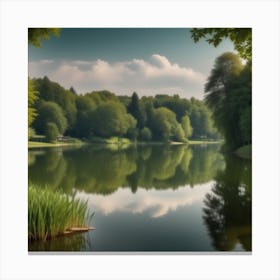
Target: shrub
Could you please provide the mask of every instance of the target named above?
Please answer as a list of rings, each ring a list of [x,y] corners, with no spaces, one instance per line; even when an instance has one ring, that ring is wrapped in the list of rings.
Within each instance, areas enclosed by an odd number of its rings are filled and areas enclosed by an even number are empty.
[[[60,134],[59,133],[58,129],[55,123],[47,123],[46,128],[46,140],[49,142],[53,142],[58,138],[56,137]]]
[[[145,127],[140,131],[140,137],[139,135],[140,140],[146,141],[150,141],[152,138],[152,134],[149,128]]]

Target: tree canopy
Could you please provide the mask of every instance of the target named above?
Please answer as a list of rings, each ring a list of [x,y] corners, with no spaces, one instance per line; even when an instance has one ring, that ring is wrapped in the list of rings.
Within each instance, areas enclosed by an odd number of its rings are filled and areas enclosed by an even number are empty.
[[[187,141],[189,137],[199,138],[203,137],[214,138],[218,137],[217,131],[213,128],[213,124],[209,110],[203,101],[193,98],[190,100],[181,98],[177,95],[160,95],[153,97],[152,96],[139,98],[135,92],[130,96],[118,96],[111,92],[105,90],[101,91],[94,91],[81,95],[76,94],[73,90],[66,89],[57,83],[50,81],[48,77],[31,80],[37,92],[37,97],[32,106],[37,113],[34,122],[31,126],[38,133],[46,134],[47,123],[53,123],[57,126],[59,133],[70,136],[80,138],[93,139],[93,137],[112,137],[117,136],[126,137],[132,140],[149,141]],[[56,115],[58,120],[49,117],[51,111]],[[55,131],[53,127],[48,130]]]
[[[28,43],[33,45],[36,47],[41,47],[42,45],[41,40],[43,39],[48,41],[52,34],[53,35],[57,37],[59,36],[60,32],[60,28],[28,28]]]
[[[242,58],[248,60],[248,61],[252,60],[252,28],[194,28],[191,30],[193,41],[198,42],[201,38],[205,38],[208,43],[216,47],[220,44],[223,39],[228,38],[232,41],[236,50]]]
[[[219,56],[216,60],[213,68],[205,86],[205,102],[211,110],[215,125],[225,138],[227,146],[231,149],[246,144],[250,144],[252,140],[251,130],[252,114],[252,91],[251,87],[252,67],[252,28],[193,28],[191,31],[193,40],[196,42],[203,38],[211,45],[218,46],[224,38],[229,38],[233,43],[239,55],[231,53],[225,53]],[[242,65],[241,58],[246,59],[246,66]]]
[[[231,53],[225,53],[218,57],[216,60],[213,68],[205,86],[205,101],[213,113],[213,118],[216,126],[223,134],[228,145],[234,148],[251,142],[251,80],[250,69],[247,67],[244,68],[238,55]]]

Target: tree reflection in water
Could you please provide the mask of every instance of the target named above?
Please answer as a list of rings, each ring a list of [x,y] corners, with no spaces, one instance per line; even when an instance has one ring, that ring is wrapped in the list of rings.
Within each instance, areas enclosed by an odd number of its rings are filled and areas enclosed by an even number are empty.
[[[134,194],[138,188],[153,189],[176,189],[181,186],[190,185],[193,187],[197,184],[202,184],[210,181],[219,169],[223,169],[224,163],[222,156],[218,151],[220,146],[214,145],[209,145],[208,147],[179,145],[175,146],[167,146],[163,145],[155,146],[139,146],[124,150],[113,151],[96,146],[89,146],[78,149],[45,149],[44,153],[40,153],[36,150],[29,151],[30,164],[28,177],[29,181],[37,185],[48,186],[54,189],[61,189],[66,193],[71,193],[73,189],[90,193],[97,193],[105,195],[112,194],[120,188],[124,188],[129,187]]]
[[[211,192],[206,195],[204,202],[205,206],[203,209],[204,214],[203,218],[212,239],[213,245],[217,250],[224,251],[234,250],[239,242],[245,251],[251,251],[252,246],[251,237],[251,184],[251,161],[228,156],[225,157],[226,167],[224,171],[220,171],[218,172]]]

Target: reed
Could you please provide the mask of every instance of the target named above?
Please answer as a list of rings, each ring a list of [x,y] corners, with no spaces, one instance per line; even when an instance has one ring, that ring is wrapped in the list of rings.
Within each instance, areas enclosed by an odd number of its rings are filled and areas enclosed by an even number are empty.
[[[56,236],[64,234],[65,231],[73,227],[81,227],[85,226],[85,222],[89,222],[92,216],[88,213],[87,204],[88,203],[75,198],[75,194],[71,197],[58,191],[54,191],[46,187],[43,188],[32,184],[28,188],[28,238],[32,240],[45,240],[50,239]]]

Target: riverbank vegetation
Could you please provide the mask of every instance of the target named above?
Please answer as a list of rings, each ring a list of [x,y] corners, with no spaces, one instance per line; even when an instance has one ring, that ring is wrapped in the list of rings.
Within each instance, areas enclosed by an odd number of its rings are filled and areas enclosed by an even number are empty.
[[[63,234],[70,233],[72,228],[77,227],[85,227],[85,223],[89,220],[90,216],[87,207],[87,203],[75,198],[74,196],[71,197],[63,194],[56,190],[56,191],[46,188],[39,187],[29,183],[28,192],[28,238],[31,240],[46,240]]]
[[[215,46],[219,45],[223,38],[229,38],[234,44],[237,54],[227,52],[219,56],[216,60],[213,68],[205,86],[205,103],[211,111],[215,126],[223,136],[225,140],[226,148],[231,151],[235,151],[238,148],[245,145],[250,145],[252,142],[252,63],[252,32],[251,28],[194,28],[192,31],[192,36],[195,42],[203,38],[210,44]]]
[[[165,142],[175,141],[180,142],[186,142],[190,139],[194,138],[203,139],[216,139],[222,137],[213,126],[210,112],[204,102],[193,98],[189,99],[181,98],[177,95],[172,96],[168,95],[144,96],[139,98],[136,92],[129,96],[118,96],[111,92],[107,91],[93,91],[79,96],[72,87],[68,90],[64,88],[57,83],[50,81],[47,77],[36,79],[29,79],[29,94],[33,102],[29,102],[29,109],[33,114],[29,118],[29,136],[32,140],[34,133],[44,135],[46,138],[47,142],[54,142],[62,136],[72,137],[85,140],[89,142],[104,141],[100,139],[125,138],[133,142],[137,141],[146,142],[154,141]]]

